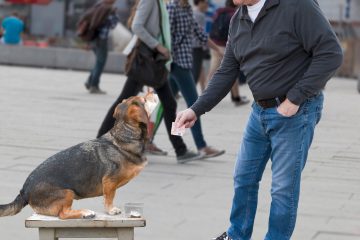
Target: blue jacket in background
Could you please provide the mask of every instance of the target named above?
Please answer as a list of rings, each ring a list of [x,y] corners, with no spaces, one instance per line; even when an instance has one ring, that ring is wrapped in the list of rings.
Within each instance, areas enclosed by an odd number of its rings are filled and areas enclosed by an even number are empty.
[[[205,12],[206,17],[205,28],[205,32],[209,34],[211,30],[213,21],[213,17],[215,13],[218,8],[218,6],[212,1],[208,1],[208,9],[206,13]]]
[[[19,44],[21,41],[21,33],[22,33],[24,29],[24,25],[23,21],[16,17],[12,16],[5,18],[2,23],[2,27],[4,30],[4,43],[9,44]]]

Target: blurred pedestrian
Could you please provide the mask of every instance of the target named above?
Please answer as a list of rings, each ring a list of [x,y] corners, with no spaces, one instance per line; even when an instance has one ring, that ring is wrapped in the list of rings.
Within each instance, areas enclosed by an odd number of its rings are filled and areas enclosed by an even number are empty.
[[[340,66],[342,62],[343,53],[338,40],[328,21],[321,11],[317,2],[313,0],[233,0],[238,5],[243,4],[231,21],[228,41],[221,66],[213,76],[206,90],[191,108],[179,113],[176,120],[177,127],[191,127],[199,116],[211,110],[228,93],[236,78],[240,69],[244,72],[255,100],[244,134],[234,171],[234,195],[230,218],[231,225],[227,232],[216,238],[218,240],[249,240],[252,234],[257,205],[259,184],[267,162],[271,157],[272,167],[271,207],[267,234],[264,240],[290,240],[295,226],[300,193],[301,173],[305,166],[309,149],[313,138],[315,127],[320,120],[323,104],[322,89]]]
[[[169,19],[165,4],[163,0],[137,0],[133,8],[132,13],[129,19],[129,25],[136,36],[151,49],[159,52],[169,59],[170,59],[171,38],[170,33]],[[155,89],[163,106],[165,125],[171,143],[175,150],[178,163],[183,163],[199,158],[198,154],[188,149],[180,136],[171,135],[171,131],[172,123],[176,116],[176,110],[177,104],[169,85],[169,81],[165,81],[164,85]],[[138,94],[143,87],[144,86],[135,79],[128,77],[122,90],[118,98],[113,104],[109,110],[98,132],[97,137],[100,137],[113,127],[115,120],[113,117],[113,113],[117,105],[125,99]],[[162,20],[160,23],[160,15]],[[163,32],[160,31],[162,27]]]
[[[3,19],[1,26],[1,30],[2,34],[1,43],[9,45],[18,45],[22,44],[22,34],[24,30],[24,24],[22,20],[20,18],[17,12],[13,12],[11,15]]]
[[[232,0],[225,0],[225,7],[219,8],[216,10],[213,21],[212,28],[210,32],[210,39],[220,48],[224,51],[227,42],[229,29],[230,21],[235,12],[237,7]],[[233,86],[230,91],[231,95],[231,99],[235,106],[240,106],[249,103],[249,100],[245,96],[241,96],[239,90],[239,81],[235,81]],[[207,78],[205,85],[206,86],[208,81],[210,80],[220,65],[223,56],[218,54],[219,53],[213,50],[210,50],[211,55],[210,66]],[[245,75],[240,71],[238,77],[243,83]]]
[[[208,7],[206,13],[205,12],[206,18],[205,29],[205,33],[209,34],[211,30],[213,22],[213,17],[216,11],[219,6],[215,3],[214,4],[214,0],[208,0]]]
[[[173,61],[170,74],[170,82],[172,90],[175,96],[180,89],[180,91],[185,100],[187,105],[190,106],[195,102],[198,96],[192,73],[193,56],[192,55],[193,38],[197,38],[204,47],[208,44],[210,48],[217,50],[221,55],[221,50],[210,40],[209,40],[207,35],[198,23],[195,21],[191,5],[189,4],[188,0],[171,0],[168,4],[172,42],[172,51]],[[198,121],[191,129],[192,135],[198,150],[202,158],[206,158],[218,156],[224,153],[224,150],[218,150],[215,148],[208,146],[204,138],[200,121]]]
[[[203,61],[207,52],[207,46],[204,47],[202,43],[196,38],[194,38],[193,41],[193,60],[192,73],[196,84],[199,83],[202,90],[204,90],[206,81],[206,77],[205,70],[203,66]],[[193,10],[195,22],[196,21],[202,29],[205,29],[206,21],[206,16],[205,14],[208,8],[208,0],[193,0],[194,6],[194,10]]]
[[[85,84],[86,89],[92,94],[106,94],[106,92],[100,89],[99,85],[101,76],[105,67],[108,55],[108,39],[110,30],[115,28],[119,22],[119,18],[116,13],[116,8],[113,6],[116,0],[102,0],[94,5],[94,6],[85,13],[79,21],[78,28],[78,34],[81,38],[82,35],[85,42],[87,39],[90,43],[89,44],[93,51],[96,59],[95,64]]]

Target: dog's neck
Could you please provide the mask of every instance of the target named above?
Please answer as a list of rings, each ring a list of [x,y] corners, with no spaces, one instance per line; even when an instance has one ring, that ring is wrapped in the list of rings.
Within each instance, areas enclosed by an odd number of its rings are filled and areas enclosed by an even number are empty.
[[[130,154],[135,156],[142,157],[144,153],[146,141],[147,141],[147,129],[146,125],[144,126],[137,127],[123,121],[117,121],[114,126],[109,132],[113,140],[114,144],[120,148],[120,150],[124,151]]]

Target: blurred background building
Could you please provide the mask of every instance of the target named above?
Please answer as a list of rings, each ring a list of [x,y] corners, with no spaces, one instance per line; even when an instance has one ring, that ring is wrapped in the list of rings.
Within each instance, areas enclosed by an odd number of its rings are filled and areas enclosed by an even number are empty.
[[[72,41],[75,36],[76,24],[82,13],[96,2],[96,0],[0,0],[0,20],[15,11],[18,12],[24,21],[26,26],[26,39],[24,42],[25,45],[32,45],[32,41],[47,41],[51,45],[74,47],[78,45]],[[129,15],[129,10],[132,5],[134,0],[123,0],[115,2],[122,23],[125,23]]]
[[[85,45],[75,37],[76,23],[83,12],[98,0],[0,0],[0,21],[14,11],[18,12],[24,21],[26,26],[24,41],[24,46],[43,47],[54,47],[81,48]],[[354,77],[360,75],[360,46],[359,42],[360,30],[360,0],[318,0],[321,7],[333,26],[341,41],[345,54],[345,60],[342,68],[339,72],[339,76]],[[117,0],[116,5],[121,21],[124,26],[130,13],[130,8],[135,0]],[[219,6],[224,4],[225,0],[213,0],[213,2]]]
[[[360,10],[360,0],[318,0],[321,7],[329,19],[339,38],[341,42],[344,53],[344,61],[341,68],[338,71],[338,75],[341,76],[353,78],[358,77],[360,80]]]

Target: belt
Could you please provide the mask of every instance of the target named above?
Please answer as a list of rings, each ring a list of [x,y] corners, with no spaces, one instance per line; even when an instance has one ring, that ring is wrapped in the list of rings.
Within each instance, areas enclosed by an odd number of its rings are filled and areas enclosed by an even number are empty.
[[[260,106],[265,109],[269,108],[273,108],[279,106],[286,98],[286,96],[280,96],[282,97],[278,97],[269,99],[257,100],[256,103]]]

